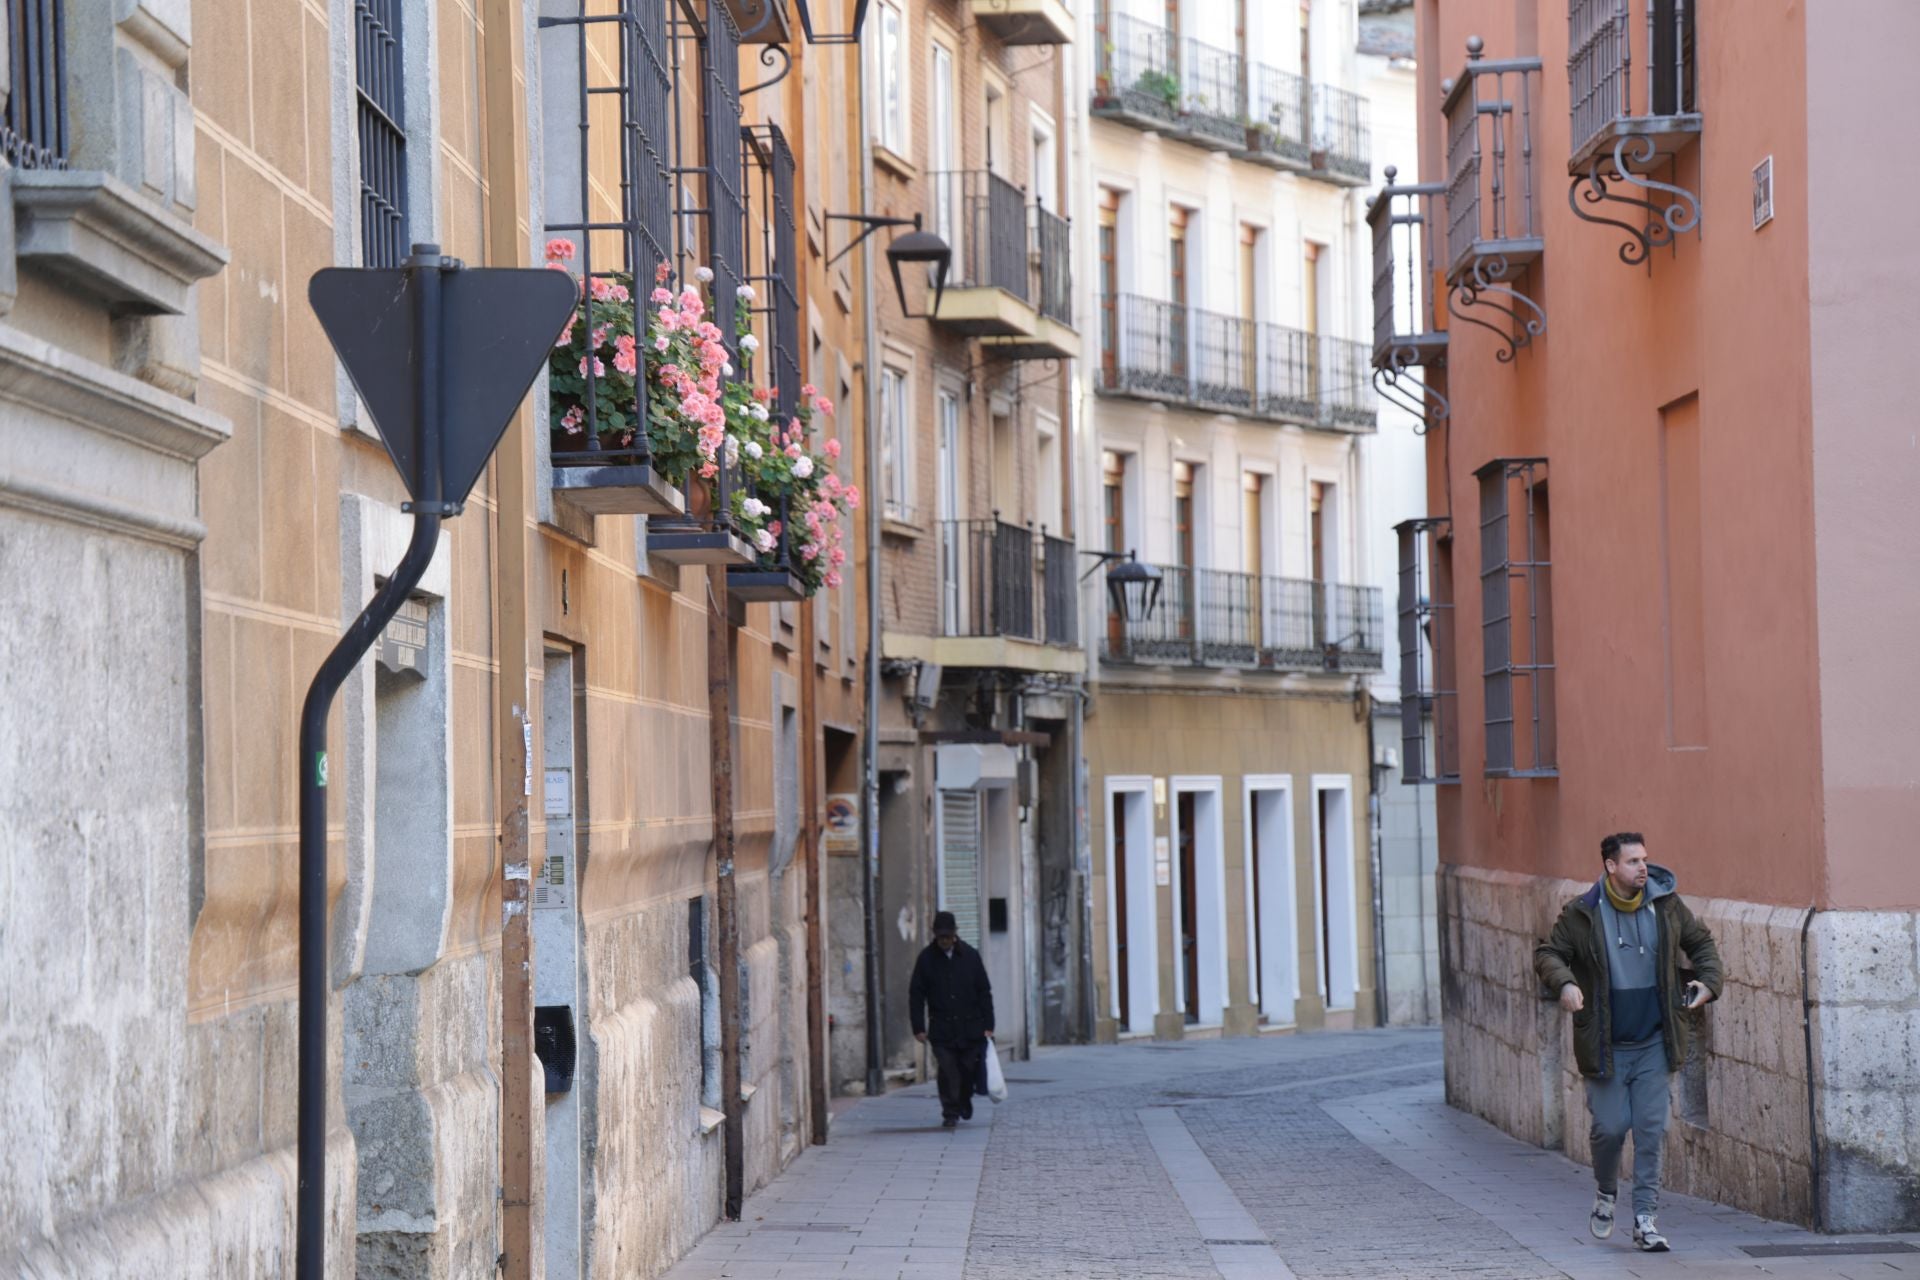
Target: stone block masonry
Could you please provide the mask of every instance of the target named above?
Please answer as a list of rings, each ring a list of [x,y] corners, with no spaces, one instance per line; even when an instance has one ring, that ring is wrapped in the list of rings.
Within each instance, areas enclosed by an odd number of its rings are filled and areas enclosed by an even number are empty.
[[[1805,908],[1690,897],[1687,904],[1715,934],[1727,975],[1722,997],[1701,1014],[1693,1056],[1673,1080],[1675,1121],[1668,1131],[1665,1186],[1763,1215],[1847,1232],[1920,1229],[1920,1125],[1911,1099],[1920,1093],[1920,954],[1915,917],[1908,913],[1813,912]],[[1587,888],[1583,882],[1443,865],[1438,879],[1447,1100],[1528,1141],[1590,1164],[1583,1085],[1574,1064],[1570,1024],[1555,1004],[1542,998],[1530,961],[1565,901]],[[1809,1051],[1803,1008],[1811,1009],[1813,1132],[1809,1133]]]

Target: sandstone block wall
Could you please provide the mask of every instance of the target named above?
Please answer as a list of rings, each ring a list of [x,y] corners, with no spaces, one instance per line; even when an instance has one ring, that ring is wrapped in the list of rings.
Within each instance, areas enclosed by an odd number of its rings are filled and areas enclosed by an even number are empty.
[[[1688,905],[1715,934],[1726,973],[1724,993],[1699,1016],[1694,1051],[1673,1082],[1674,1115],[1665,1150],[1665,1186],[1774,1218],[1857,1232],[1920,1228],[1920,1132],[1910,1099],[1920,1090],[1920,964],[1914,916],[1903,913],[1832,912],[1689,896]],[[1570,1021],[1539,992],[1530,959],[1566,900],[1587,888],[1582,882],[1442,865],[1439,885],[1447,1096],[1451,1104],[1481,1116],[1515,1136],[1591,1162],[1584,1088],[1574,1063]],[[1810,1135],[1808,1033],[1802,1009],[1810,1009],[1814,1095]]]

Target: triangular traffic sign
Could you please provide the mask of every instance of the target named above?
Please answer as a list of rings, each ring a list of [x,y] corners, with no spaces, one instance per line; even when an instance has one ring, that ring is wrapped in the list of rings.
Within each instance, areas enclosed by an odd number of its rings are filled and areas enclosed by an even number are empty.
[[[309,286],[309,301],[367,408],[413,501],[462,505],[579,301],[578,285],[567,273],[541,269],[441,269],[440,274],[440,423],[420,421],[418,363],[432,354],[420,350],[413,281],[416,269],[327,268],[315,274]],[[428,440],[438,443],[438,493],[424,493]]]

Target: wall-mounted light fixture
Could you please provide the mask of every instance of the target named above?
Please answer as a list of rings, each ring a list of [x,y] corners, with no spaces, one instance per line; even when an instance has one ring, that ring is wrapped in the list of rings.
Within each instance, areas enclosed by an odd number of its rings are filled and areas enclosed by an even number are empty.
[[[902,218],[860,214],[828,214],[824,215],[828,221],[846,221],[860,224],[865,228],[827,262],[829,267],[849,253],[869,236],[884,228],[912,226],[912,231],[893,240],[887,248],[887,255],[903,315],[908,318],[928,319],[938,311],[951,263],[952,249],[938,236],[922,229],[922,217]],[[909,306],[902,271],[903,264],[923,264],[933,270],[933,304],[926,312],[914,313]]]

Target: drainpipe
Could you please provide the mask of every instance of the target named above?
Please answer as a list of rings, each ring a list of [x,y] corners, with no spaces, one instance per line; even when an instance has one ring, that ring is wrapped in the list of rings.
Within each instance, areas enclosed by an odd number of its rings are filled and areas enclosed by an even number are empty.
[[[1077,869],[1079,873],[1081,930],[1081,995],[1083,1034],[1086,1043],[1093,1043],[1097,1037],[1098,1000],[1095,985],[1093,916],[1090,836],[1086,819],[1088,812],[1089,769],[1086,761],[1084,739],[1085,711],[1088,695],[1084,685],[1074,690],[1072,732],[1074,806],[1072,825]]]
[[[1821,1152],[1817,1124],[1817,1092],[1812,1023],[1812,1005],[1810,989],[1809,952],[1810,929],[1818,907],[1809,906],[1801,928],[1800,949],[1804,1049],[1806,1062],[1807,1106],[1809,1122],[1810,1195],[1813,1229],[1817,1232],[1825,1232],[1827,1219],[1821,1175]]]
[[[876,431],[878,420],[878,384],[874,376],[877,339],[874,311],[874,240],[870,237],[862,246],[863,313],[864,453],[866,480],[867,618],[866,690],[863,744],[863,833],[862,872],[865,960],[866,1095],[875,1097],[885,1092],[880,988],[879,871],[879,774],[878,763],[882,581],[881,484]],[[873,165],[869,137],[869,87],[864,58],[858,59],[858,137],[861,160],[861,213],[870,213],[873,196]]]
[[[1363,683],[1356,693],[1356,701],[1366,715],[1369,785],[1368,804],[1370,858],[1371,865],[1375,983],[1376,1025],[1385,1026],[1387,1022],[1386,966],[1384,932],[1384,899],[1382,881],[1382,810],[1380,793],[1383,771],[1375,762],[1374,721],[1371,702]]]

